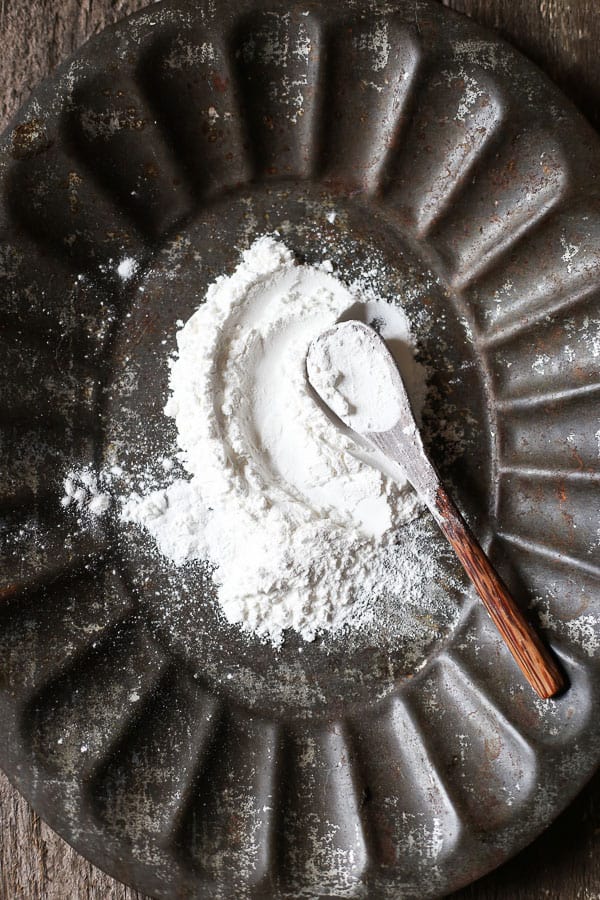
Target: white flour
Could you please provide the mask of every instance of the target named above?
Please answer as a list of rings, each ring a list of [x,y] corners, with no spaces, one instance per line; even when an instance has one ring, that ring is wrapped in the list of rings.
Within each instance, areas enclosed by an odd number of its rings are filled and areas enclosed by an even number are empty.
[[[74,507],[79,516],[83,519],[100,516],[108,510],[110,505],[110,495],[102,489],[96,474],[91,467],[86,467],[80,470],[72,470],[66,476],[63,482],[64,494],[61,502],[62,508]]]
[[[289,249],[268,235],[255,241],[231,276],[219,278],[208,290],[206,300],[178,333],[178,357],[171,363],[170,397],[164,411],[176,421],[183,462],[191,479],[174,481],[167,489],[130,496],[122,505],[122,519],[142,525],[154,538],[161,552],[179,565],[194,559],[208,559],[214,564],[219,600],[227,620],[278,645],[286,628],[293,628],[309,641],[318,632],[366,622],[373,600],[391,591],[402,593],[403,580],[414,589],[416,558],[397,552],[398,527],[414,518],[420,507],[409,484],[395,484],[364,462],[364,454],[328,420],[311,395],[305,376],[305,357],[310,342],[358,301],[365,301],[365,313],[401,351],[399,360],[416,408],[425,396],[424,371],[416,361],[407,320],[402,312],[342,284],[325,264],[318,268],[297,265]]]
[[[402,407],[391,382],[390,367],[385,355],[373,347],[374,340],[381,344],[375,335],[355,326],[351,322],[341,324],[313,343],[310,350],[310,362],[307,366],[310,381],[324,401],[344,423],[358,434],[391,430],[397,423],[402,413]]]
[[[126,281],[132,278],[136,273],[138,269],[138,264],[136,260],[130,257],[127,257],[122,260],[117,267],[117,273],[122,279]]]

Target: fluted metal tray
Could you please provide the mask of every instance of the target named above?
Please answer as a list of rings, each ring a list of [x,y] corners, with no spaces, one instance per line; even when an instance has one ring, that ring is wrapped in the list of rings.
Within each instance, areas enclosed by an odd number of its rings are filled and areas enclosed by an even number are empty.
[[[158,898],[437,897],[481,875],[533,840],[585,783],[600,759],[599,695],[600,601],[598,564],[600,143],[583,119],[534,67],[497,38],[432,2],[361,3],[338,0],[300,5],[256,0],[180,2],[156,5],[97,37],[36,92],[6,134],[1,147],[0,356],[2,559],[0,622],[0,764],[41,815],[77,849],[111,874]],[[460,609],[415,655],[384,632],[305,646],[291,637],[279,653],[245,638],[218,618],[210,578],[201,566],[175,571],[112,517],[94,527],[80,527],[59,507],[62,479],[68,468],[94,460],[100,466],[115,453],[140,469],[175,442],[162,412],[177,321],[188,317],[217,273],[230,271],[255,234],[275,230],[310,262],[328,256],[349,280],[375,258],[382,297],[401,297],[418,328],[420,351],[432,370],[433,415],[426,428],[431,451],[518,598],[535,615],[567,671],[571,688],[555,702],[537,701],[467,587],[448,588],[448,601]],[[117,265],[131,256],[140,264],[134,280],[120,279]],[[448,586],[459,576],[445,555]],[[431,553],[443,553],[432,525]]]

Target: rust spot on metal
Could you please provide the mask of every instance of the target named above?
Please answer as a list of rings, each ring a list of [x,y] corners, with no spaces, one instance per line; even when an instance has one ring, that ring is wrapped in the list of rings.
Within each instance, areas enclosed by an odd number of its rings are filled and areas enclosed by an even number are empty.
[[[68,172],[67,183],[66,182],[70,210],[74,214],[79,213],[80,203],[78,191],[78,187],[82,184],[83,180],[81,176],[75,171]]]
[[[11,154],[14,159],[19,160],[35,157],[45,152],[51,147],[53,142],[48,136],[44,123],[39,118],[34,118],[16,127],[13,132],[12,139],[12,149]]]
[[[228,77],[224,77],[217,73],[213,73],[211,80],[213,88],[218,92],[223,93],[227,91],[229,86],[230,81]]]
[[[495,738],[486,738],[484,741],[484,747],[485,755],[488,760],[493,761],[499,758],[502,748],[501,738],[497,737]]]

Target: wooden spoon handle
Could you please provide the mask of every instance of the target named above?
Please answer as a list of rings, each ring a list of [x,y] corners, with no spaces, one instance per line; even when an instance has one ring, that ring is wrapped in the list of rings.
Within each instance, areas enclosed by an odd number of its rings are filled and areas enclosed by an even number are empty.
[[[552,697],[565,686],[564,678],[549,650],[528,622],[472,533],[450,497],[440,484],[436,496],[436,520],[448,540],[486,607],[497,628],[527,680],[541,698],[546,699]]]

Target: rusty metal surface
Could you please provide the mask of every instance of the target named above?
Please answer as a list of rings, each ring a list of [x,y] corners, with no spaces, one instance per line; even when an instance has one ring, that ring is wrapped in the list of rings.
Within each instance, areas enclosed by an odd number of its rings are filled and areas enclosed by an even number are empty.
[[[600,755],[597,703],[600,643],[598,543],[599,250],[598,138],[539,72],[496,38],[432,3],[269,5],[267,3],[161,3],[100,36],[39,89],[5,136],[0,155],[1,204],[2,605],[0,609],[0,706],[5,730],[0,763],[42,816],[80,851],[115,876],[157,897],[437,897],[475,878],[513,854],[550,822],[594,771]],[[183,575],[159,562],[144,542],[113,520],[95,529],[78,529],[59,509],[62,477],[75,462],[105,461],[117,445],[140,468],[175,439],[162,413],[176,320],[188,317],[217,273],[230,270],[255,233],[276,229],[308,261],[330,256],[343,277],[352,278],[369,259],[377,258],[383,297],[401,296],[419,328],[420,352],[431,368],[436,411],[428,427],[430,449],[523,605],[532,604],[571,681],[570,691],[554,703],[536,701],[466,587],[459,617],[436,631],[417,659],[384,634],[300,647],[293,639],[277,654],[225,627],[211,604],[211,585],[202,569]],[[117,262],[132,255],[142,265],[133,284],[117,277]]]

